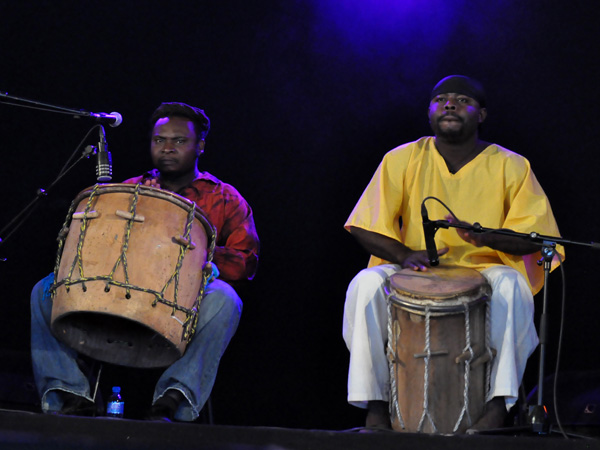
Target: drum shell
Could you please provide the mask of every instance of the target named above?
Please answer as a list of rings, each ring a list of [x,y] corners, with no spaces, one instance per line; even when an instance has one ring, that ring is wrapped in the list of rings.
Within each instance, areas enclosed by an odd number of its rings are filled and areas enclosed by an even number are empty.
[[[90,206],[99,216],[86,221],[86,229],[82,231],[82,220],[73,218],[63,246],[55,282],[57,286],[54,295],[51,323],[53,332],[57,338],[81,353],[102,361],[133,367],[160,367],[170,365],[184,353],[188,341],[183,338],[186,313],[162,302],[156,302],[155,292],[161,292],[176,271],[179,276],[165,290],[164,299],[173,302],[176,283],[178,291],[178,305],[186,309],[197,309],[197,300],[204,283],[203,270],[212,255],[214,244],[214,232],[199,210],[195,211],[190,236],[196,248],[187,250],[178,271],[177,264],[181,246],[175,239],[184,235],[192,203],[182,197],[164,190],[140,186],[135,215],[144,217],[142,222],[133,221],[129,233],[125,232],[128,221],[117,215],[116,211],[129,212],[136,185],[101,184]],[[113,280],[140,288],[127,290],[123,287],[111,285],[108,293],[106,280],[92,280],[67,286],[68,274],[75,262],[76,266],[69,281],[74,282],[82,278],[76,260],[80,260],[84,278],[109,276],[123,252],[123,245],[127,241],[125,257],[115,269]],[[80,193],[74,201],[75,213],[84,212],[92,192],[91,188]],[[84,233],[80,259],[77,255],[81,233]],[[124,266],[126,262],[129,279],[126,283]]]
[[[486,306],[492,291],[484,278],[477,272],[468,274],[476,279],[474,283],[468,282],[468,286],[451,287],[440,292],[430,292],[426,298],[420,289],[404,291],[395,286],[390,276],[386,288],[389,302],[391,337],[389,357],[391,366],[391,375],[395,384],[397,402],[404,428],[397,413],[392,414],[392,426],[395,431],[450,434],[463,432],[483,414],[485,404],[486,384],[486,364],[470,364],[468,387],[468,413],[460,420],[465,400],[465,362],[456,360],[465,352],[467,327],[474,353],[472,362],[486,354]],[[424,276],[438,282],[436,274],[444,278],[452,269],[443,267],[438,269],[432,269]],[[426,375],[425,356],[428,339],[431,354]],[[420,427],[424,412],[431,414],[431,421],[426,415]],[[426,325],[429,320],[429,338]]]

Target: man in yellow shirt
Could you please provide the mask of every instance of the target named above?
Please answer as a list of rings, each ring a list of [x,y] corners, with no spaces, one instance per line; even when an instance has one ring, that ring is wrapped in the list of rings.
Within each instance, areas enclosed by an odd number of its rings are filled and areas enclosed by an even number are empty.
[[[388,407],[390,379],[385,349],[387,337],[387,305],[383,285],[388,276],[404,267],[423,272],[430,266],[423,232],[421,205],[425,197],[437,197],[453,211],[454,217],[438,202],[427,203],[428,216],[433,220],[443,219],[468,225],[477,222],[487,228],[503,228],[523,233],[537,232],[542,235],[560,236],[548,199],[525,158],[498,145],[479,139],[479,126],[486,118],[485,92],[480,83],[469,77],[453,75],[441,80],[432,90],[428,113],[430,124],[435,136],[423,138],[396,148],[387,153],[344,226],[371,255],[368,268],[360,272],[349,285],[345,306],[343,335],[351,354],[348,382],[348,402],[367,409],[366,427],[390,427]],[[468,229],[451,227],[437,231],[435,241],[441,264],[478,269],[492,286],[491,311],[491,345],[498,352],[493,364],[485,414],[473,428],[484,429],[501,426],[507,411],[515,403],[527,360],[539,342],[533,319],[533,295],[543,287],[543,268],[536,263],[541,257],[539,244],[522,238],[492,233],[474,233]],[[559,245],[558,253],[565,254]]]

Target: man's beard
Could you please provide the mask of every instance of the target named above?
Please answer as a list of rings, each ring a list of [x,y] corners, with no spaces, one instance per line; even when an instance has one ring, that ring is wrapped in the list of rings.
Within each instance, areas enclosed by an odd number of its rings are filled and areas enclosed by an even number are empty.
[[[457,129],[443,129],[440,125],[438,121],[433,128],[434,133],[436,137],[441,138],[446,141],[453,144],[460,144],[468,141],[476,132],[476,130],[471,130],[470,127],[465,126],[465,122],[459,119],[462,126]]]
[[[448,142],[455,144],[459,144],[466,141],[467,139],[465,128],[461,128],[457,130],[443,130],[438,128],[437,132],[435,133],[437,137],[442,138]]]

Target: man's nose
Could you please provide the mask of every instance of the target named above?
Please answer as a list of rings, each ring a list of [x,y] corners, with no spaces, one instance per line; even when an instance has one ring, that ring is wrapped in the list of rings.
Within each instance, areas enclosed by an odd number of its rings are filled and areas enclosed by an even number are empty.
[[[452,100],[448,100],[444,106],[446,110],[454,110],[456,109],[456,105],[455,104]]]
[[[175,146],[173,141],[166,139],[163,146],[162,150],[165,152],[170,152],[174,151]]]

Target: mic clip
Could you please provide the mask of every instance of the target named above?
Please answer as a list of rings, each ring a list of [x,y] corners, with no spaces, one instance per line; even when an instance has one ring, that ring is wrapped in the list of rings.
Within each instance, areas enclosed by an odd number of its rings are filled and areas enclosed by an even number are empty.
[[[432,221],[427,219],[423,221],[423,224],[428,227],[428,228],[433,230],[434,234],[438,231],[437,230],[441,228],[447,229],[451,226],[447,220],[436,220]]]
[[[85,147],[82,153],[82,157],[88,158],[93,155],[96,155],[98,151],[98,149],[97,147],[92,145],[89,145]]]

